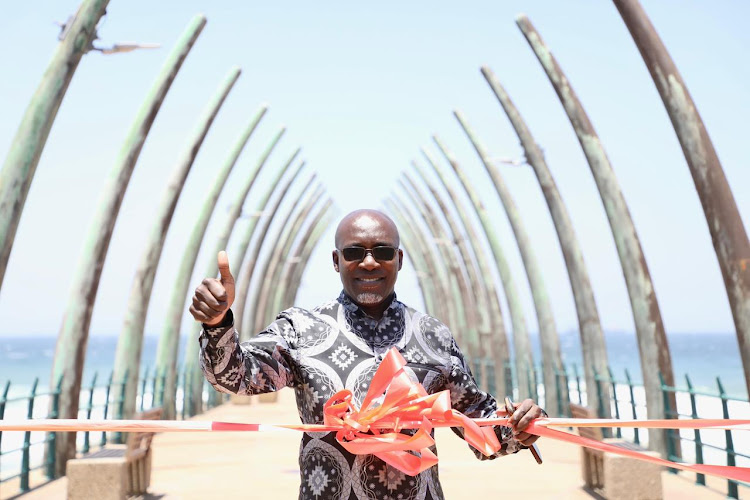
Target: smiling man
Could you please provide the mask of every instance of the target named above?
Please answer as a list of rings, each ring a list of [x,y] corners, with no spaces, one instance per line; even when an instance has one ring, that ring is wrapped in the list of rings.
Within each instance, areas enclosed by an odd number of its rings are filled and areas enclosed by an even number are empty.
[[[230,308],[234,299],[234,283],[224,251],[218,255],[220,279],[206,278],[196,290],[189,312],[204,325],[200,338],[202,367],[206,378],[217,391],[240,394],[262,394],[290,387],[295,390],[300,419],[306,424],[323,424],[323,404],[335,393],[343,389],[351,389],[356,405],[361,404],[377,367],[389,349],[395,346],[407,361],[407,372],[431,394],[449,388],[453,408],[473,418],[493,417],[498,412],[496,400],[478,387],[461,352],[448,328],[437,319],[417,311],[398,301],[394,289],[403,258],[397,227],[389,217],[375,210],[358,210],[344,217],[337,228],[332,256],[334,269],[340,274],[343,290],[337,299],[309,311],[294,307],[280,313],[275,321],[251,340],[240,344]],[[331,433],[303,433],[299,462],[301,481],[299,498],[304,500],[351,499],[443,499],[436,465],[414,477],[407,476],[372,455],[353,455],[342,447]],[[532,400],[524,400],[512,415],[513,428],[500,426],[494,428],[502,447],[492,458],[513,453],[534,443],[536,437],[523,431],[531,421],[544,413]],[[479,459],[488,458],[474,450]]]

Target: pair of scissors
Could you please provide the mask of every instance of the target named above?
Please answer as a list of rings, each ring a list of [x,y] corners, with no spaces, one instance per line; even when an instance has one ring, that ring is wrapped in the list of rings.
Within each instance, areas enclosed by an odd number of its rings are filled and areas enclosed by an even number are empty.
[[[542,464],[543,462],[538,446],[534,442],[529,448],[530,451],[538,464]],[[507,413],[509,419],[515,411],[515,407],[512,401],[509,397],[505,397],[504,400],[505,405],[505,409]]]

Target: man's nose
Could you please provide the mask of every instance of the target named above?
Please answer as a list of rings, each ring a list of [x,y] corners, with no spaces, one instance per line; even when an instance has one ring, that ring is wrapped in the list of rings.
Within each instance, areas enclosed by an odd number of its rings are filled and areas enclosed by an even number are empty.
[[[371,270],[379,267],[379,263],[375,260],[370,251],[366,251],[365,256],[360,265],[361,266],[368,270]]]

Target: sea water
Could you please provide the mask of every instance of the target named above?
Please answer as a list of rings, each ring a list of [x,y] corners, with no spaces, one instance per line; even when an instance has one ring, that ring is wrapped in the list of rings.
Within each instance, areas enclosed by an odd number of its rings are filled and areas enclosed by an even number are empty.
[[[0,339],[0,397],[7,381],[11,381],[7,399],[24,398],[29,397],[34,381],[38,379],[36,394],[49,392],[50,380],[56,340],[54,337],[12,337]],[[92,403],[91,419],[103,418],[106,399],[106,386],[112,371],[117,343],[117,337],[93,336],[88,340],[86,360],[84,368],[80,406],[86,406],[89,400],[90,389],[95,373],[97,378]],[[158,338],[146,336],[142,347],[141,378],[147,367],[149,379],[153,376]],[[0,457],[0,481],[19,473],[22,456],[20,450]],[[28,399],[7,403],[3,419],[27,418],[29,409]],[[4,432],[0,448],[4,452],[21,448],[25,437],[23,432]],[[46,418],[49,412],[49,396],[35,397],[32,413],[33,418]],[[44,446],[35,445],[30,447],[30,463],[33,468],[43,462]],[[30,436],[32,444],[42,442],[45,438],[45,432],[33,432]],[[151,406],[151,382],[149,382],[146,398],[143,402],[145,409]],[[101,441],[101,433],[91,433],[90,440],[92,446]],[[84,433],[77,433],[78,450],[83,447]],[[181,411],[182,392],[179,388],[177,395],[178,412]],[[88,417],[86,410],[80,410],[78,417],[84,418]],[[114,414],[110,402],[109,418]],[[141,407],[140,395],[136,407]]]

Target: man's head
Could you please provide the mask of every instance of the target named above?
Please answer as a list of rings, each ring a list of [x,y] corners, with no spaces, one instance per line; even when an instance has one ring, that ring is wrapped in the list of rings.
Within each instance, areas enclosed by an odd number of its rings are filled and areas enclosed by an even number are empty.
[[[398,248],[400,243],[398,231],[394,222],[383,213],[375,210],[364,209],[355,211],[345,216],[338,225],[335,237],[336,248],[332,253],[334,268],[340,275],[344,290],[369,316],[379,318],[387,306],[386,300],[393,292],[398,272],[402,268],[403,252]],[[396,249],[391,258],[387,258],[390,252],[386,249],[372,250],[377,247],[388,247]],[[351,249],[365,249],[363,257],[361,250]]]

